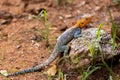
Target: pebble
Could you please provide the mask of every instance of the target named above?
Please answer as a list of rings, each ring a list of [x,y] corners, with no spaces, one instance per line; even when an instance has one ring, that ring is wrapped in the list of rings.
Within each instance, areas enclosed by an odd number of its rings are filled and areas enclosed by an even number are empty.
[[[86,1],[82,1],[78,6],[79,7],[84,6],[86,3]]]
[[[20,49],[21,47],[21,45],[17,45],[16,48],[16,49]]]
[[[69,15],[65,15],[65,18],[72,18],[74,16],[71,14],[67,14]]]
[[[29,14],[28,16],[28,20],[33,20],[34,16],[33,18],[33,15]]]
[[[78,76],[77,79],[78,80],[82,80],[82,76]]]
[[[35,43],[34,46],[37,48],[39,48],[40,44],[39,43]]]
[[[62,20],[63,18],[64,20],[63,16],[58,16],[58,18]]]
[[[95,11],[99,11],[101,8],[102,7],[99,6],[95,7]]]

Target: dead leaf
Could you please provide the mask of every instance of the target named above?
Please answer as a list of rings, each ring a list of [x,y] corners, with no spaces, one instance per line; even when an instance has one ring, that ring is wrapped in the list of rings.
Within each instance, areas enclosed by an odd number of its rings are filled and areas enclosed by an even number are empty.
[[[49,76],[55,76],[55,75],[57,71],[56,65],[53,65],[52,67],[47,70],[46,74]]]
[[[0,74],[1,74],[5,76],[9,75],[8,74],[7,70],[0,70]]]

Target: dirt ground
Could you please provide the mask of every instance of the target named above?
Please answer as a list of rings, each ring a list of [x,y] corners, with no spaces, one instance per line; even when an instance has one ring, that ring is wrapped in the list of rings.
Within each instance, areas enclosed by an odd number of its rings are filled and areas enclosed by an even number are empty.
[[[111,25],[108,12],[107,13],[106,6],[112,3],[111,2],[110,0],[74,0],[72,4],[68,3],[63,4],[59,5],[56,4],[55,0],[1,0],[0,3],[0,70],[6,70],[10,73],[28,68],[44,62],[49,56],[53,49],[56,42],[56,38],[66,29],[70,27],[75,24],[76,21],[85,15],[89,14],[93,14],[94,15],[92,21],[93,22],[89,24],[93,27],[97,27],[101,23],[105,24],[104,25],[103,29],[108,33],[110,34],[111,26]],[[42,35],[38,35],[40,34],[39,28],[40,29],[44,31],[45,28],[43,24],[32,16],[33,15],[37,15],[41,9],[45,9],[47,11],[48,21],[49,24],[53,26],[50,27],[49,42],[50,42],[49,47],[46,47],[45,43],[45,39],[42,38]],[[0,80],[48,80],[48,77],[40,72],[33,72],[35,73],[30,73],[23,75],[12,77],[7,78],[1,75]],[[101,69],[92,74],[88,79],[89,80],[108,80],[109,75],[109,71],[105,69]],[[76,71],[72,70],[68,72],[67,71],[68,75],[67,80],[80,80],[79,78],[80,76]],[[120,17],[120,8],[118,5],[117,7],[113,7],[112,6],[111,11],[114,17]],[[113,70],[119,77],[120,75],[120,62],[113,66]],[[62,0],[60,1],[64,1],[66,0]]]

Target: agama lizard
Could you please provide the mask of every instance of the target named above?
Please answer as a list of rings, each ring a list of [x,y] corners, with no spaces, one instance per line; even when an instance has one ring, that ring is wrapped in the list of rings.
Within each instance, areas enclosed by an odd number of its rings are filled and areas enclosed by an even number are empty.
[[[80,20],[72,27],[68,29],[64,32],[57,38],[57,42],[53,51],[49,58],[43,63],[31,68],[17,72],[10,74],[7,75],[7,77],[10,76],[15,76],[21,74],[32,72],[36,71],[48,65],[53,61],[55,60],[53,59],[57,59],[56,58],[62,51],[65,55],[68,51],[69,47],[66,45],[74,38],[80,37],[81,32],[83,27],[84,27],[90,22],[92,17],[91,16],[87,16],[89,17],[86,17]]]

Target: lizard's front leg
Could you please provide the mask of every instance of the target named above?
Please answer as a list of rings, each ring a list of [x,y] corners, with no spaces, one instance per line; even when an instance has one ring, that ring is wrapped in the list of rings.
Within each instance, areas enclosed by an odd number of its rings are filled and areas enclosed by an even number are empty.
[[[82,37],[81,36],[81,29],[79,29],[75,31],[74,34],[74,38]]]

